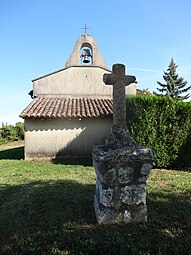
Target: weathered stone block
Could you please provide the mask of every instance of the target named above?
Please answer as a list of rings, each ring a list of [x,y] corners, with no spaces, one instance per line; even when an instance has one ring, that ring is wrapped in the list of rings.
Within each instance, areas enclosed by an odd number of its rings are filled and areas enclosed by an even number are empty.
[[[118,177],[119,183],[124,184],[126,184],[130,182],[131,180],[132,182],[133,176],[133,167],[131,167],[127,166],[126,168],[122,168],[122,166],[118,171]]]
[[[97,222],[100,224],[114,224],[115,222],[114,211],[111,209],[106,207],[102,207],[100,210],[100,204],[99,204],[97,199],[95,195],[94,202],[94,206]]]
[[[109,207],[113,206],[112,200],[113,196],[113,190],[111,189],[110,188],[105,190],[101,188],[100,191],[100,203],[107,207]]]
[[[146,196],[145,185],[134,185],[130,186],[126,186],[123,188],[121,188],[121,194],[120,198],[121,202],[130,205],[135,204],[139,204],[141,203],[146,204]]]
[[[149,174],[152,167],[152,165],[150,164],[146,163],[142,166],[141,170],[141,174],[146,175],[148,175]]]
[[[108,170],[108,172],[106,172],[103,178],[103,182],[107,183],[108,185],[112,185],[116,180],[117,176],[116,173],[116,169],[112,168],[111,170]]]

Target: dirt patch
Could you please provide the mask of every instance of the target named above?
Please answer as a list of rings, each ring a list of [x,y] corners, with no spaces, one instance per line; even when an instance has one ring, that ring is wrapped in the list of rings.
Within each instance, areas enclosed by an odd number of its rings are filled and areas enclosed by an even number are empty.
[[[24,140],[17,140],[19,141],[15,141],[0,145],[0,147],[19,147],[24,146]]]

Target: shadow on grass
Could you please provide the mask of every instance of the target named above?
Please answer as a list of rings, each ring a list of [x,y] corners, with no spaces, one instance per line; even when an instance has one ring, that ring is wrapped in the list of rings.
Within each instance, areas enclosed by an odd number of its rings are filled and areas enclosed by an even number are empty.
[[[78,165],[87,166],[91,166],[93,165],[92,160],[91,158],[54,158],[56,159],[52,159],[52,162],[55,164],[71,165]]]
[[[65,181],[33,182],[25,185],[13,186],[4,186],[0,187],[0,210],[1,214],[0,221],[1,230],[0,237],[0,254],[105,254],[190,254],[191,248],[191,239],[190,234],[191,224],[190,213],[191,209],[190,198],[190,194],[184,193],[180,195],[173,194],[151,193],[148,196],[148,224],[134,224],[109,226],[97,225],[94,216],[93,200],[95,185],[83,185],[74,181],[67,180]]]
[[[0,160],[3,159],[15,160],[24,159],[24,146],[20,146],[22,147],[18,147],[2,150],[0,152]]]

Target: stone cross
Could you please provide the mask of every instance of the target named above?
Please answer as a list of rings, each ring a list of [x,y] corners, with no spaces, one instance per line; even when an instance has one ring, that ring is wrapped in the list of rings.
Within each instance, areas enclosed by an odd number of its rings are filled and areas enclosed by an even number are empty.
[[[87,29],[89,29],[86,25],[85,23],[85,27],[81,29],[84,29],[85,33],[86,35],[87,33]]]
[[[125,86],[126,86],[134,82],[135,82],[136,78],[135,76],[125,75],[125,66],[122,64],[114,64],[112,68],[112,74],[104,74],[103,79],[104,83],[107,85],[113,85],[113,126],[122,127],[126,127],[126,109],[125,90]]]

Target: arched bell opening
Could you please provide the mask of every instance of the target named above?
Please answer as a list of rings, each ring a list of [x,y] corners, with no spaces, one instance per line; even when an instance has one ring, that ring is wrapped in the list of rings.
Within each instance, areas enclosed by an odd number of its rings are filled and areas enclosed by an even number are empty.
[[[83,44],[80,51],[80,61],[82,65],[92,65],[93,61],[93,57],[91,45],[87,44]]]

